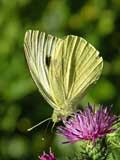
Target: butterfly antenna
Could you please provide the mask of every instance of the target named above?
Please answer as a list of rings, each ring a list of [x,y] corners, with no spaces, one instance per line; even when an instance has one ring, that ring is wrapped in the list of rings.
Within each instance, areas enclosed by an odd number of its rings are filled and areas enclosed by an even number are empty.
[[[47,128],[46,126],[43,136],[44,135],[42,138],[42,142],[43,141],[45,140],[44,136],[45,138],[47,134],[47,130],[50,123],[50,119],[47,124]]]
[[[26,130],[29,131],[30,131],[42,124],[47,121],[53,118],[50,117],[46,119],[37,124],[32,127]]]

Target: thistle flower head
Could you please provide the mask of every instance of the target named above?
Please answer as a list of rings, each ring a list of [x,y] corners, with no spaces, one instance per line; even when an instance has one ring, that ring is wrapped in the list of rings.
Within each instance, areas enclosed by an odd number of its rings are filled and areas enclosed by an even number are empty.
[[[52,151],[50,150],[49,154],[48,154],[44,152],[40,157],[39,155],[39,160],[56,160],[54,153],[50,152]]]
[[[116,123],[117,123],[117,116],[113,115],[110,113],[111,109],[111,107],[107,108],[106,106],[105,109],[102,105],[98,111],[95,111],[95,108],[89,105],[88,106],[84,111],[80,111],[76,113],[73,114],[70,119],[66,120],[63,120],[63,122],[64,126],[59,126],[57,132],[67,138],[69,140],[65,143],[73,143],[80,140],[87,140],[94,141],[94,143],[97,138],[101,138],[103,137],[107,134],[112,132],[116,129],[111,127]]]

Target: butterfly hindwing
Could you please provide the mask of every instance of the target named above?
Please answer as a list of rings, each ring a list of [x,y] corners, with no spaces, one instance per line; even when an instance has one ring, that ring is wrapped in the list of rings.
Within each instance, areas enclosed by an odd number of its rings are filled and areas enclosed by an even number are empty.
[[[84,94],[89,86],[97,81],[101,73],[103,66],[103,61],[101,57],[99,57],[99,52],[90,44],[85,40],[82,38],[75,36],[69,35],[71,36],[66,36],[57,46],[56,44],[57,47],[55,51],[55,56],[54,53],[51,61],[51,65],[50,82],[52,89],[52,94],[56,103],[60,104],[64,106],[64,101],[70,102],[74,105],[78,105],[77,104],[80,100],[80,99]]]
[[[64,43],[68,38],[69,40],[66,47],[67,49],[66,54],[69,55],[68,61],[69,65],[66,66],[71,66],[67,69],[66,74],[66,81],[63,83],[67,84],[68,88],[67,91],[68,91],[67,95],[68,95],[67,99],[74,105],[78,105],[76,104],[79,103],[80,99],[84,94],[89,86],[94,83],[98,80],[101,74],[103,66],[103,62],[102,57],[99,57],[99,53],[94,47],[81,37],[74,36],[70,36],[72,35],[66,37]],[[72,46],[72,48],[70,47],[68,46]],[[63,51],[64,53],[64,50]]]

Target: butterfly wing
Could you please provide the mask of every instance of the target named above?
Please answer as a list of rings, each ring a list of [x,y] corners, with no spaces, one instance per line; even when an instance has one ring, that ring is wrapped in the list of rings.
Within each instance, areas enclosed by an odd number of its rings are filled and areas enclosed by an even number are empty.
[[[64,82],[64,78],[63,71],[64,73],[63,62],[63,51],[62,53],[63,40],[62,40],[58,42],[56,46],[54,54],[51,55],[51,61],[50,65],[49,72],[50,85],[51,95],[58,107],[58,111],[60,109],[65,101],[65,97],[66,97],[65,93]]]
[[[103,66],[103,61],[102,57],[99,57],[99,52],[90,44],[84,39],[76,36],[67,36],[64,42],[66,46],[66,48],[68,48],[68,54],[72,53],[71,54],[71,56],[68,56],[68,61],[69,63],[66,76],[66,82],[65,82],[67,85],[67,97],[72,104],[73,106],[78,104],[80,100],[80,99],[85,93],[87,89],[90,85],[95,83],[99,78],[101,74]],[[70,47],[67,47],[67,45],[73,46],[72,49],[72,51]]]
[[[69,104],[68,110],[71,106],[74,107],[80,100],[80,99],[83,95],[89,86],[94,83],[99,79],[103,66],[103,61],[101,57],[99,57],[99,52],[90,44],[85,40],[82,38],[75,36],[69,35],[64,38],[63,41],[60,41],[58,47],[55,52],[55,55],[52,55],[51,61],[52,61],[49,72],[50,84],[52,92],[52,96],[56,102],[57,103],[64,107],[63,103],[65,102]],[[73,105],[69,105],[70,102]],[[65,109],[67,108],[62,108]]]
[[[51,54],[53,53],[57,42],[61,40],[55,37],[50,35],[45,35],[47,34],[37,31],[32,31],[30,30],[26,32],[24,40],[24,44],[25,54],[29,68],[31,74],[33,79],[35,82],[39,90],[44,97],[48,102],[54,109],[56,106],[56,104],[54,102],[50,92],[49,81],[48,73]]]

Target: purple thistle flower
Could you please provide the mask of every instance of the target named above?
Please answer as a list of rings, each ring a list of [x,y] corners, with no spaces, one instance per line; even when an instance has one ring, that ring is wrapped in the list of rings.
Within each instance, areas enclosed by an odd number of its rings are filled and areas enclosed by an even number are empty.
[[[58,127],[57,133],[62,135],[68,139],[68,141],[64,143],[73,143],[80,140],[89,140],[95,142],[95,141],[97,138],[101,138],[105,136],[107,134],[112,132],[116,130],[116,129],[111,127],[115,124],[116,124],[118,119],[117,116],[113,115],[110,114],[111,108],[112,107],[106,108],[108,107],[103,108],[102,105],[98,111],[95,111],[95,108],[89,105],[88,106],[84,111],[80,111],[76,113],[75,113],[67,120],[63,120],[64,126],[62,126]]]
[[[44,152],[43,153],[40,157],[39,155],[39,160],[56,160],[54,153],[50,152],[52,151],[50,150],[49,154],[48,154]]]

